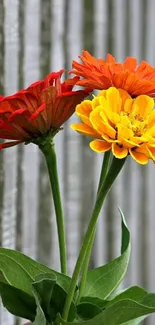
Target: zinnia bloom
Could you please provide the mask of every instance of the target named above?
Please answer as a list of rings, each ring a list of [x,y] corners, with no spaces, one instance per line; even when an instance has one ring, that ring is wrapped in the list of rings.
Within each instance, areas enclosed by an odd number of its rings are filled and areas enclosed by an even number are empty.
[[[97,59],[89,54],[87,51],[83,51],[83,56],[79,56],[83,64],[73,61],[72,65],[73,69],[69,72],[84,78],[78,82],[79,85],[84,86],[91,87],[95,89],[107,89],[112,86],[126,90],[132,97],[135,97],[142,94],[146,94],[150,96],[155,97],[155,68],[154,68],[146,62],[142,61],[138,66],[136,58],[131,57],[127,57],[124,63],[118,63],[112,55],[108,54],[106,60],[101,59]]]
[[[85,100],[76,107],[76,112],[83,123],[73,124],[71,128],[83,134],[96,138],[90,144],[91,149],[99,153],[103,153],[111,149],[114,156],[120,159],[125,158],[129,153],[135,161],[141,164],[146,164],[150,158],[155,162],[155,119],[154,100],[150,97],[145,95],[141,95],[134,99],[124,90],[111,87],[107,90],[102,90],[96,97],[94,96],[93,100]]]
[[[31,85],[26,89],[22,90],[11,96],[0,98],[0,138],[3,139],[13,140],[0,145],[0,149],[16,145],[23,142],[37,142],[42,136],[46,136],[49,132],[53,136],[59,131],[62,124],[71,117],[75,110],[76,105],[80,103],[89,93],[88,89],[75,91],[72,90],[80,77],[76,77],[66,80],[62,84],[60,79],[64,69],[57,72],[50,73],[44,80],[36,82]]]

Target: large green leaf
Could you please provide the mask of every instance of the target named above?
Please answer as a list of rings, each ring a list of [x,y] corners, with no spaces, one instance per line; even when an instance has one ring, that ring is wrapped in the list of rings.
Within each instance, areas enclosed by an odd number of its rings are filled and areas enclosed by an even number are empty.
[[[6,283],[0,282],[0,293],[4,307],[11,313],[17,316],[28,319],[32,321],[34,320],[36,312],[36,305],[35,301],[32,296],[31,296],[24,292],[19,289],[13,287]]]
[[[143,288],[136,286],[132,286],[134,287],[131,287],[116,293],[109,297],[109,299],[105,300],[100,299],[96,297],[92,297],[88,296],[84,297],[81,298],[81,302],[85,302],[94,304],[100,308],[103,309],[108,307],[114,303],[118,301],[126,299],[130,299],[139,302],[137,301],[141,302],[141,301],[144,297],[148,295],[148,292],[143,289]]]
[[[120,292],[120,293],[118,292],[113,299],[110,299],[106,300],[106,302],[104,306],[108,307],[112,304],[118,301],[126,299],[130,299],[139,302],[141,302],[143,298],[147,296],[148,294],[148,292],[142,288],[137,286],[133,286],[133,287],[128,288]]]
[[[35,286],[33,289],[33,295],[34,295],[37,307],[35,320],[34,321],[32,324],[35,325],[49,325],[49,324],[46,319],[44,312],[41,306],[41,299],[38,293],[35,289]]]
[[[40,306],[45,315],[46,319],[50,321],[51,311],[51,301],[54,287],[56,283],[56,279],[57,279],[55,274],[49,273],[51,274],[42,274],[36,277],[35,282],[32,283],[33,291],[34,296],[36,296],[36,291],[40,301]],[[40,311],[40,308],[39,309]]]
[[[139,317],[151,314],[151,313],[155,312],[155,305],[154,298],[153,296],[153,301],[151,304],[151,297],[148,297],[148,302],[153,306],[151,307],[146,304],[144,305],[132,300],[122,300],[115,303],[109,307],[107,308],[101,313],[92,319],[88,320],[84,322],[72,322],[68,323],[63,320],[59,314],[58,316],[58,320],[60,324],[64,325],[68,324],[73,325],[108,325],[120,325],[132,320],[136,319]]]
[[[89,271],[87,275],[85,290],[83,296],[97,297],[98,298],[102,299],[106,299],[119,285],[123,279],[127,270],[128,262],[129,264],[130,250],[130,233],[126,225],[124,216],[122,212],[121,211],[122,225],[122,243],[121,256],[115,259],[111,262],[105,265]]]
[[[54,273],[57,277],[57,283],[67,292],[70,284],[70,278],[67,276],[57,272],[56,271],[49,268],[48,267],[37,262],[23,254],[17,251],[4,248],[0,248],[0,270],[8,283],[16,288],[20,289],[30,295],[32,295],[32,282],[34,282],[36,277],[37,276],[41,274],[48,273]]]
[[[53,274],[49,273],[50,274],[42,274],[36,277],[36,281],[32,283],[33,290],[32,288],[33,293],[38,305],[37,314],[39,318],[41,314],[45,316],[42,317],[45,317],[47,322],[51,323],[54,322],[56,317],[58,313],[62,314],[67,294],[65,290],[56,283],[56,281],[57,277]],[[75,319],[76,313],[76,308],[74,304],[72,302],[69,314],[69,320],[72,321]]]
[[[154,307],[155,305],[155,294],[148,294],[144,296],[140,301],[141,304],[145,305],[145,304],[150,307]],[[137,325],[141,323],[147,316],[147,315],[140,317],[131,321],[125,323],[122,325]]]

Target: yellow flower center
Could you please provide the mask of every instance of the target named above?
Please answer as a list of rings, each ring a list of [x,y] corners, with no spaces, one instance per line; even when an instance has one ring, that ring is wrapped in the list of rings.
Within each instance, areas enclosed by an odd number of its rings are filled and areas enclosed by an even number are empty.
[[[147,130],[147,119],[142,118],[140,115],[136,114],[136,115],[132,113],[120,112],[120,116],[126,116],[128,119],[128,125],[125,125],[133,132],[134,136],[139,137],[141,137]]]

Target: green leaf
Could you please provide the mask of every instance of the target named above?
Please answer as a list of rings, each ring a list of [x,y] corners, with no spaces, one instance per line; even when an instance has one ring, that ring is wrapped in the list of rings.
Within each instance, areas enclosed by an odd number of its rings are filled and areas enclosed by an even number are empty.
[[[115,293],[115,295],[113,294],[106,300],[98,299],[100,298],[86,296],[81,298],[81,302],[85,302],[94,304],[99,307],[99,308],[104,309],[108,307],[114,303],[118,301],[126,299],[130,299],[139,302],[137,301],[141,302],[141,301],[144,297],[148,295],[148,292],[146,291],[142,288],[137,286],[134,286],[123,290],[120,292]]]
[[[42,274],[36,277],[36,280],[32,284],[33,289],[32,290],[35,297],[36,299],[36,293],[39,300],[38,299],[40,308],[38,309],[39,315],[43,312],[44,316],[46,319],[46,321],[50,323],[54,321],[58,313],[60,313],[61,314],[63,310],[66,297],[67,294],[63,288],[59,286],[56,282],[57,276],[53,273],[54,274],[49,273],[51,274]],[[75,319],[76,313],[76,308],[73,302],[71,305],[69,316],[69,320],[72,321]]]
[[[36,277],[37,276],[41,274],[48,273],[55,274],[57,277],[57,283],[66,291],[68,291],[71,279],[67,276],[63,274],[57,272],[37,262],[23,254],[17,251],[4,248],[0,248],[0,271],[2,272],[3,276],[7,282],[9,284],[29,294],[30,295],[32,295],[32,282],[34,282]]]
[[[128,288],[122,291],[121,292],[121,293],[118,292],[113,299],[110,299],[106,300],[106,304],[105,305],[106,307],[109,306],[114,303],[118,301],[126,299],[130,299],[139,302],[141,302],[144,297],[148,295],[148,292],[142,288],[137,286],[133,286],[133,287]]]
[[[102,309],[110,302],[107,300],[103,300],[99,298],[95,297],[85,296],[87,297],[82,297],[80,301],[82,303],[89,303],[93,304],[97,306],[101,309]]]
[[[49,273],[51,274],[42,274],[36,277],[36,280],[32,284],[34,296],[35,296],[36,291],[39,297],[41,307],[47,320],[49,319],[50,322],[50,316],[51,310],[50,312],[51,306],[51,302],[53,290],[56,283],[57,278],[55,274]]]
[[[33,292],[36,302],[37,307],[35,320],[34,321],[32,324],[35,325],[48,325],[48,322],[47,321],[44,313],[41,306],[41,300],[39,295],[35,289],[36,288],[33,288]]]
[[[140,303],[145,305],[145,304],[150,307],[154,307],[155,305],[155,294],[154,293],[150,293],[148,294],[144,297],[143,298],[140,302]]]
[[[35,301],[31,296],[24,292],[19,289],[13,287],[6,283],[0,282],[0,292],[3,304],[6,309],[11,313],[17,316],[28,319],[32,321],[34,320],[36,312],[36,305]]]
[[[129,300],[122,300],[115,303],[106,309],[101,313],[92,319],[84,322],[73,322],[69,323],[71,325],[75,325],[73,324],[80,325],[110,325],[120,325],[132,320],[136,319],[136,318],[150,314],[154,312],[155,312],[155,303],[152,307],[145,305],[143,305],[138,302],[131,300],[127,299]],[[61,317],[62,316],[58,315],[58,320],[60,324],[64,325],[68,324],[68,323],[64,321]]]
[[[103,300],[107,298],[119,285],[123,279],[127,270],[128,262],[129,264],[130,250],[130,233],[126,225],[124,216],[122,212],[120,211],[121,212],[122,224],[122,255],[111,262],[105,265],[89,271],[87,275],[85,290],[83,296],[87,296],[96,297]]]
[[[66,293],[60,286],[56,284],[53,290],[53,292],[51,302],[51,312],[52,320],[56,320],[55,319],[58,313],[62,314],[63,312],[65,302],[67,294]],[[69,313],[68,321],[73,321],[75,319],[76,315],[76,308],[74,303],[72,302]]]
[[[88,320],[93,318],[97,315],[101,313],[101,309],[97,306],[91,303],[87,303],[88,302],[84,303],[80,303],[78,306],[77,304],[77,310],[78,320]]]
[[[140,317],[139,317],[133,320],[123,323],[122,325],[139,325],[147,316],[148,315]]]

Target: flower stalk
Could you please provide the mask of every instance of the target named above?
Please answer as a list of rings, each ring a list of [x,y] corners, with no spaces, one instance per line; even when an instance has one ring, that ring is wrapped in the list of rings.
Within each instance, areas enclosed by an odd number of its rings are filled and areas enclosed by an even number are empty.
[[[44,155],[46,162],[48,170],[50,181],[53,197],[56,216],[57,229],[58,233],[59,249],[60,253],[60,257],[61,271],[63,274],[67,274],[67,268],[66,247],[65,230],[64,223],[64,219],[61,200],[59,184],[57,168],[57,162],[55,148],[53,140],[51,136],[46,136],[45,141],[39,144],[39,147]]]
[[[87,275],[89,264],[91,254],[94,241],[96,232],[95,228],[94,230],[88,247],[83,265],[82,274],[79,287],[79,295],[77,301],[79,303],[84,291],[86,282]],[[108,169],[110,161],[111,151],[106,151],[104,155],[103,160],[101,171],[98,188],[97,193],[98,193],[104,181],[107,174]]]
[[[83,263],[90,245],[93,234],[95,232],[98,218],[100,212],[104,201],[106,196],[110,189],[114,181],[118,175],[123,166],[125,162],[126,158],[122,159],[118,159],[114,157],[112,161],[111,165],[104,182],[103,183],[97,195],[97,197],[95,205],[90,222],[87,229],[79,255],[74,270],[69,290],[66,300],[63,313],[63,318],[66,322],[67,321],[71,303],[73,299],[76,286],[79,275],[80,272],[83,265]]]

